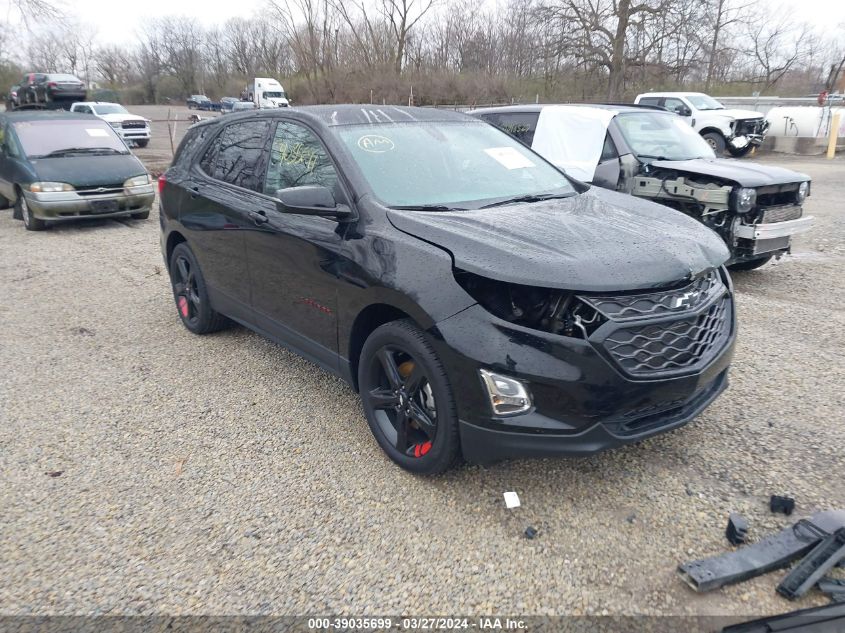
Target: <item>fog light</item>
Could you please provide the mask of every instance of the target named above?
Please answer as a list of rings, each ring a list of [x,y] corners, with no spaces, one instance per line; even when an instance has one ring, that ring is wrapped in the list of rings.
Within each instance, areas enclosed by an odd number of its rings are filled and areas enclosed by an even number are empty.
[[[498,416],[511,416],[524,413],[532,407],[531,397],[523,383],[514,379],[481,369],[480,374],[488,393],[494,414]]]
[[[805,200],[809,192],[809,184],[806,180],[799,185],[796,197],[797,204],[802,204]]]

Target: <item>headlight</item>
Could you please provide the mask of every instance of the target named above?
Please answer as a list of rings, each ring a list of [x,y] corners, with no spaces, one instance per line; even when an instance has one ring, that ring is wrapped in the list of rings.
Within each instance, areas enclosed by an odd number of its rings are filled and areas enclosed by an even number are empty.
[[[149,185],[151,183],[150,178],[148,174],[144,174],[144,175],[133,177],[126,180],[123,185],[125,188],[129,188],[145,186]]]
[[[808,196],[810,187],[809,182],[805,181],[800,184],[796,196],[796,201],[798,204],[802,204]]]
[[[29,188],[31,192],[40,193],[66,192],[75,190],[73,186],[67,183],[53,182],[35,182],[30,184]]]
[[[108,123],[114,128],[120,128],[122,124],[120,121],[112,121]]]
[[[532,405],[531,397],[523,383],[511,378],[480,369],[480,374],[487,391],[494,414],[498,416],[511,416],[524,413],[530,409]]]
[[[747,213],[753,208],[756,202],[756,190],[751,188],[740,188],[736,191],[735,198],[735,210],[739,213]]]

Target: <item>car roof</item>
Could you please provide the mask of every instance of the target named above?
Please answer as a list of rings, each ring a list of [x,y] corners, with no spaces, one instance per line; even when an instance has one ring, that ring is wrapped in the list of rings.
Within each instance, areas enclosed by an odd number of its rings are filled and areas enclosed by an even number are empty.
[[[21,111],[5,112],[1,114],[8,120],[12,122],[34,121],[47,120],[77,120],[89,122],[94,121],[100,121],[87,114],[83,113],[51,111],[26,110]]]
[[[638,97],[657,96],[706,96],[705,93],[695,92],[668,92],[655,92],[641,93]]]
[[[244,113],[225,117],[226,123],[241,119],[256,118],[273,118],[281,114],[290,114],[329,127],[348,125],[370,124],[374,125],[383,124],[416,122],[420,123],[433,122],[459,122],[473,119],[462,113],[445,109],[401,106],[358,105],[344,104],[342,105],[319,105],[298,107],[294,109],[283,108],[277,109],[252,110]],[[216,121],[224,120],[223,116],[201,121],[198,125],[212,124]]]
[[[487,114],[501,112],[510,112],[517,113],[534,112],[538,113],[544,108],[552,106],[557,107],[567,107],[590,108],[613,111],[617,114],[624,112],[641,112],[645,110],[660,112],[666,110],[649,108],[634,104],[606,104],[584,103],[569,103],[565,104],[537,104],[515,105],[483,108],[472,110],[468,113],[475,115],[480,114]]]
[[[71,105],[121,105],[121,104],[114,102],[89,101],[82,101],[80,102],[75,102]]]

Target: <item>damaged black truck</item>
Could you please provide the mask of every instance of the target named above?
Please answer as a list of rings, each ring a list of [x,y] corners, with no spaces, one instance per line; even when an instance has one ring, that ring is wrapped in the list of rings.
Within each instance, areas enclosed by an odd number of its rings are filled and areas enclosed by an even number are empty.
[[[191,127],[160,184],[161,246],[171,279],[176,311],[187,330],[207,334],[234,320],[294,350],[346,380],[359,393],[370,429],[386,454],[404,469],[426,474],[444,471],[460,456],[480,464],[517,456],[583,455],[637,441],[682,426],[702,412],[726,388],[736,332],[732,284],[724,265],[730,254],[718,236],[690,218],[659,205],[573,181],[541,157],[496,128],[462,114],[431,109],[340,105],[264,110],[216,118]]]
[[[527,105],[475,110],[470,113],[504,130],[574,177],[597,186],[654,201],[678,210],[696,219],[720,235],[731,251],[729,267],[736,270],[752,270],[790,251],[792,237],[810,229],[814,219],[803,216],[803,204],[810,193],[810,179],[807,175],[778,167],[734,159],[717,158],[711,148],[681,117],[660,108],[617,105]]]

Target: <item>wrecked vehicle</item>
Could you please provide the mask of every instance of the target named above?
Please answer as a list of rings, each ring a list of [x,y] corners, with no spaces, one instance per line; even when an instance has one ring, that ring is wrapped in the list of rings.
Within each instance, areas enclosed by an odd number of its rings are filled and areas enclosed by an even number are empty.
[[[0,114],[0,209],[14,204],[14,218],[23,220],[26,230],[43,230],[51,224],[86,217],[131,217],[137,219],[147,219],[154,199],[154,187],[146,170],[108,123],[86,114],[29,111]]]
[[[667,92],[663,93],[647,93],[636,96],[635,104],[658,106],[682,117],[711,147],[719,157],[727,150],[732,156],[739,157],[744,156],[754,148],[763,144],[769,125],[763,114],[755,111],[725,108],[719,101],[703,93],[681,92]]]
[[[177,313],[187,330],[209,334],[234,320],[291,349],[347,381],[360,394],[371,431],[389,458],[408,471],[429,474],[449,469],[459,455],[479,464],[517,456],[583,455],[635,441],[682,426],[698,415],[726,388],[735,339],[734,299],[730,278],[723,265],[730,255],[721,240],[694,220],[647,201],[582,185],[500,130],[460,113],[421,108],[332,105],[253,111],[200,122],[188,130],[172,165],[160,179],[161,247],[169,271]]]
[[[813,217],[803,217],[803,203],[810,194],[810,176],[778,167],[716,157],[711,149],[682,119],[671,113],[644,107],[597,105],[525,105],[475,110],[470,113],[506,131],[576,178],[595,185],[661,203],[694,218],[720,235],[731,251],[729,266],[738,270],[754,269],[790,251],[792,236],[809,230],[813,223]]]

